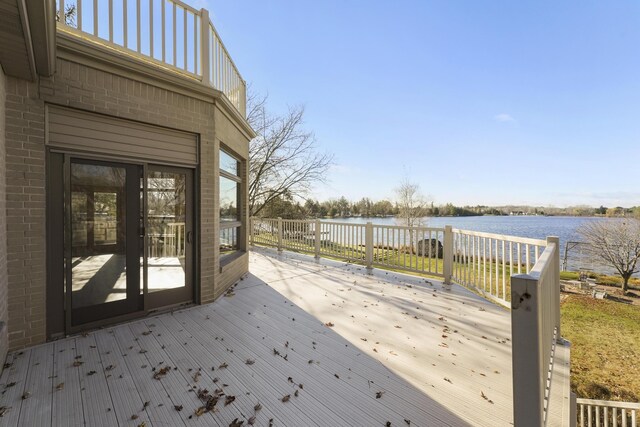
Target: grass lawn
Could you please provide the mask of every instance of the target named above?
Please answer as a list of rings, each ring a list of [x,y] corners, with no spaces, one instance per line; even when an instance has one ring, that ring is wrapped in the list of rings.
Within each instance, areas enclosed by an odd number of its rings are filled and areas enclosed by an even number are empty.
[[[637,402],[640,398],[640,307],[604,300],[597,300],[587,296],[577,295],[569,295],[562,304],[561,312],[562,326],[562,335],[571,342],[571,384],[578,397],[597,399],[630,401]]]

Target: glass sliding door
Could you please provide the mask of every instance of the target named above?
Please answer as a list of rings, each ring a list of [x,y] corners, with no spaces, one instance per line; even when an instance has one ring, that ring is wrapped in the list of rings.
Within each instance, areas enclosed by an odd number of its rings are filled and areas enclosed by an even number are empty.
[[[131,191],[136,188],[142,170],[139,166],[105,162],[71,159],[69,167],[67,201],[67,237],[68,241],[66,261],[67,281],[67,296],[70,300],[72,326],[91,322],[131,312],[140,308],[140,282],[138,253],[140,249],[139,226],[138,221],[139,201]]]
[[[147,308],[152,308],[192,301],[193,297],[192,278],[192,248],[193,244],[192,221],[192,171],[187,169],[155,166],[148,166],[146,178],[146,249],[143,262],[146,271],[145,280],[147,293],[145,304]]]
[[[48,198],[48,214],[50,218],[48,234],[48,273],[51,286],[49,291],[64,308],[56,313],[64,314],[64,332],[69,333],[107,323],[114,318],[132,317],[149,310],[191,302],[194,298],[193,285],[194,264],[193,211],[193,173],[191,169],[78,158],[70,154],[50,153],[50,178],[57,183],[51,186]]]

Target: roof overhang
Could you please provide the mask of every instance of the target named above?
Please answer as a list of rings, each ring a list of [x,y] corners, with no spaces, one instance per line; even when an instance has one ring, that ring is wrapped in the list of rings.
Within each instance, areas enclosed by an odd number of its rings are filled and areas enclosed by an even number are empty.
[[[19,78],[35,81],[36,75],[49,76],[55,71],[55,42],[56,44],[55,0],[0,0],[0,62],[5,74]]]

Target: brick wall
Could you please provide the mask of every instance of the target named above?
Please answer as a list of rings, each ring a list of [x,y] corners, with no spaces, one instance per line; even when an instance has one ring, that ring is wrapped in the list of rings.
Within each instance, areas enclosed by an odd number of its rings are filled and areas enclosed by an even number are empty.
[[[7,230],[6,221],[5,170],[5,115],[6,79],[1,66],[0,69],[0,363],[4,364],[8,346],[7,321],[8,323],[8,309],[7,302],[8,296],[7,259],[6,236]]]
[[[9,297],[9,348],[17,348],[45,341],[45,181],[45,154],[44,131],[45,104],[55,104],[200,134],[199,160],[200,164],[199,185],[200,223],[199,230],[200,252],[200,301],[206,302],[221,294],[233,281],[231,275],[240,275],[246,271],[246,261],[242,261],[227,274],[223,283],[219,280],[217,233],[218,216],[217,157],[219,143],[215,134],[214,116],[217,112],[214,98],[196,97],[166,88],[167,84],[157,85],[147,76],[139,78],[122,76],[133,74],[104,71],[97,67],[58,57],[56,74],[50,78],[41,78],[38,83],[29,83],[15,79],[7,79],[7,176],[11,183],[7,188],[7,220],[9,224],[8,249]],[[233,141],[238,146],[246,145],[248,138],[242,137],[243,141]]]
[[[41,342],[45,340],[45,224],[44,220],[45,210],[44,119],[44,102],[39,99],[38,84],[11,77],[7,77],[5,110],[6,126],[6,176],[7,248],[8,294],[8,335],[10,348],[17,348]]]

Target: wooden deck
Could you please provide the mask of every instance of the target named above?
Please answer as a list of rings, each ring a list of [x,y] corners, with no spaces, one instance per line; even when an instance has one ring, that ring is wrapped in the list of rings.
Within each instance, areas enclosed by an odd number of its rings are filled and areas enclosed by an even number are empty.
[[[148,318],[53,342],[10,354],[0,380],[0,426],[192,426],[229,426],[235,419],[259,426],[386,426],[455,426],[474,425],[497,426],[511,424],[511,374],[509,313],[456,286],[448,289],[437,282],[377,270],[371,277],[360,267],[260,249],[251,253],[251,273],[233,291],[215,303]],[[220,398],[212,411],[204,411],[205,401],[219,390]]]

